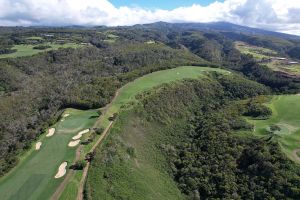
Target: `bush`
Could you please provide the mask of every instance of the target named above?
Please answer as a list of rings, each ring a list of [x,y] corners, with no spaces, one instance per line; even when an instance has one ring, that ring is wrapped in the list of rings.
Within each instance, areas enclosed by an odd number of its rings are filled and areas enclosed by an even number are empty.
[[[246,111],[244,113],[245,116],[248,116],[256,118],[260,118],[264,119],[269,118],[272,114],[272,110],[264,105],[259,103],[256,103],[251,101],[247,104]]]
[[[87,164],[85,160],[80,160],[78,161],[73,165],[70,167],[71,169],[76,170],[83,170],[86,165]]]
[[[15,49],[0,49],[0,55],[3,54],[10,54],[18,51]]]
[[[101,135],[103,133],[104,129],[103,127],[99,127],[101,128],[97,128],[96,127],[95,132],[97,135]]]
[[[109,121],[115,121],[118,115],[117,113],[114,113],[113,116],[109,117]]]
[[[47,45],[41,45],[33,47],[33,49],[39,50],[43,50],[51,48],[51,46]]]

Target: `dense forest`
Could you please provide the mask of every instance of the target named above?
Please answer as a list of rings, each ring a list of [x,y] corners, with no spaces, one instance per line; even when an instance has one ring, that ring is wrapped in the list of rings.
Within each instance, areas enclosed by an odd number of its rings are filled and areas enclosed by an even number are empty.
[[[242,54],[234,48],[233,41],[238,40],[245,41],[277,50],[283,55],[297,58],[297,50],[300,46],[300,42],[294,38],[279,38],[262,35],[258,36],[227,31],[199,30],[193,27],[179,29],[175,27],[162,25],[158,25],[146,27],[142,26],[109,28],[105,27],[85,28],[24,28],[20,27],[12,28],[0,27],[0,55],[13,54],[15,51],[12,47],[19,45],[37,45],[36,49],[47,50],[47,43],[59,42],[64,43],[72,42],[85,45],[79,48],[70,48],[47,51],[31,56],[14,58],[0,58],[0,175],[4,174],[18,162],[17,155],[30,147],[31,142],[44,132],[49,125],[54,123],[63,109],[69,107],[85,109],[101,107],[109,103],[118,88],[126,83],[146,74],[154,71],[186,65],[220,67],[235,71],[249,79],[254,80],[264,85],[273,92],[282,93],[292,93],[299,90],[299,77],[287,77],[258,64],[251,56]],[[233,90],[239,84],[235,84]],[[246,98],[243,96],[235,98]],[[231,87],[229,82],[227,87]]]

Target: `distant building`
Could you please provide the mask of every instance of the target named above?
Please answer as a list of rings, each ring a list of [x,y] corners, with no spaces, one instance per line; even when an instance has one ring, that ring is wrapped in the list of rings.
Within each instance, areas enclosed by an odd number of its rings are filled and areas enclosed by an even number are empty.
[[[42,36],[49,37],[54,37],[54,35],[52,34],[45,34]]]
[[[295,61],[291,61],[287,63],[290,65],[296,64],[300,63]]]
[[[280,57],[276,57],[273,59],[280,60],[287,60],[287,58]]]

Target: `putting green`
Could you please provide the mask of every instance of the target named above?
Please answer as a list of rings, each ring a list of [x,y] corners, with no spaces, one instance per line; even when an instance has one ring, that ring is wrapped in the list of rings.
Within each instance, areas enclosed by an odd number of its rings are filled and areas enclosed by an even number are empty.
[[[1,200],[19,200],[28,199],[32,200],[49,199],[64,178],[54,179],[54,177],[57,172],[58,168],[62,162],[67,161],[70,165],[75,157],[75,148],[71,148],[67,146],[73,136],[77,134],[80,131],[92,127],[98,117],[97,111],[93,110],[83,111],[72,109],[68,109],[64,112],[71,115],[58,122],[53,126],[56,130],[54,135],[51,137],[45,137],[46,133],[39,139],[42,143],[41,149],[38,151],[35,150],[35,145],[33,145],[30,154],[23,159],[13,171],[0,179],[0,188]]]
[[[254,134],[261,136],[272,136],[272,134],[276,135],[275,139],[276,138],[280,144],[283,150],[287,155],[287,156],[293,160],[296,160],[293,156],[293,150],[300,148],[300,103],[299,105],[300,99],[300,95],[286,95],[282,96],[277,96],[273,97],[272,101],[266,105],[272,109],[273,113],[271,118],[267,120],[250,120],[255,126]],[[277,125],[281,129],[270,134],[270,126]]]

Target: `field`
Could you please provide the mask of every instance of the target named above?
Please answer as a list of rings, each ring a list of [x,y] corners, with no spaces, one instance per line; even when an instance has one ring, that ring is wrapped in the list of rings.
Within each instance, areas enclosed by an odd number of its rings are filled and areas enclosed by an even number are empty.
[[[253,56],[256,60],[260,61],[263,59],[268,59],[275,56],[278,56],[278,54],[277,52],[270,49],[256,46],[250,45],[246,43],[242,42],[235,42],[235,46],[241,53],[245,54],[249,54]]]
[[[120,89],[116,98],[115,98],[101,117],[95,124],[96,127],[101,127],[106,128],[109,124],[109,118],[115,113],[120,112],[120,109],[128,107],[132,103],[136,102],[135,96],[140,93],[151,89],[162,84],[189,78],[195,79],[199,78],[209,72],[217,72],[227,74],[231,73],[229,72],[218,68],[198,67],[185,66],[181,67],[160,71],[149,74],[137,79],[134,81],[129,83]],[[78,188],[76,187],[76,182],[78,184],[80,180],[80,176],[75,175],[74,179],[67,185],[66,189],[62,195],[60,199],[73,199],[69,197],[74,197],[74,188]],[[85,146],[85,152],[89,152],[93,144]]]
[[[270,49],[251,45],[248,44],[243,42],[235,42],[235,46],[241,53],[245,54],[249,54],[253,56],[253,58],[262,64],[267,66],[272,70],[281,72],[294,76],[300,76],[300,63],[296,64],[288,64],[288,62],[293,61],[295,61],[287,58],[284,60],[275,59],[279,56],[277,52]]]
[[[13,58],[20,57],[31,56],[45,51],[56,50],[60,48],[77,48],[82,46],[74,43],[58,44],[48,43],[42,44],[44,45],[48,45],[52,47],[44,50],[43,50],[34,49],[32,48],[38,45],[16,45],[11,49],[16,49],[17,51],[13,53],[0,55],[0,59],[3,58]]]
[[[67,161],[70,165],[73,161],[75,157],[75,148],[71,148],[67,146],[72,137],[82,130],[87,128],[91,128],[98,116],[95,110],[82,111],[73,109],[66,109],[64,113],[71,114],[62,121],[59,121],[51,127],[57,128],[55,134],[51,137],[45,137],[44,133],[39,139],[42,143],[41,149],[36,152],[34,144],[32,148],[15,168],[8,174],[0,179],[0,188],[1,200],[32,199],[49,199],[63,179],[64,178],[54,179],[54,177],[61,163]]]
[[[295,150],[300,148],[300,103],[299,105],[300,99],[300,95],[289,95],[285,96],[275,96],[270,103],[266,104],[272,109],[273,113],[271,118],[267,120],[251,120],[251,122],[255,124],[255,130],[254,134],[260,136],[269,136],[267,137],[273,136],[273,139],[278,140],[283,150],[287,155],[291,159],[298,162],[300,161],[300,159],[295,156]],[[270,126],[272,126],[275,125],[281,129],[270,133]]]
[[[271,69],[275,71],[278,71],[283,72],[287,74],[293,75],[300,76],[300,64],[295,64],[287,65],[281,61],[274,61],[267,63],[267,66]]]

